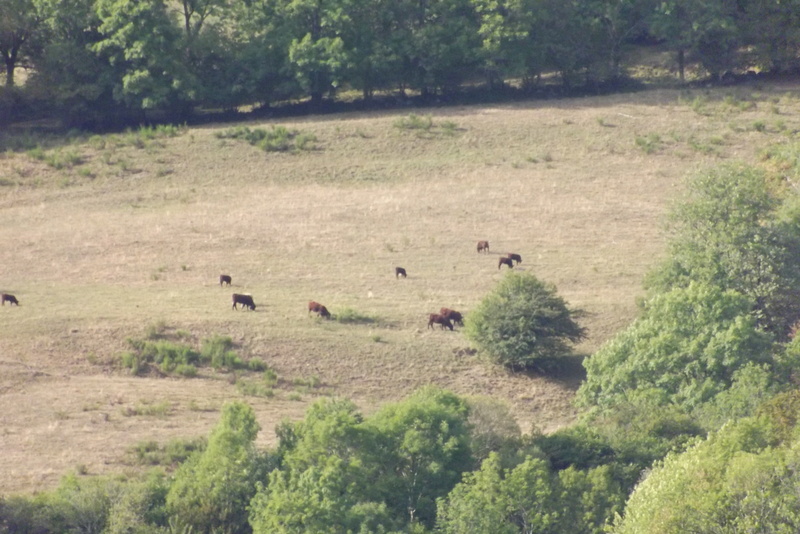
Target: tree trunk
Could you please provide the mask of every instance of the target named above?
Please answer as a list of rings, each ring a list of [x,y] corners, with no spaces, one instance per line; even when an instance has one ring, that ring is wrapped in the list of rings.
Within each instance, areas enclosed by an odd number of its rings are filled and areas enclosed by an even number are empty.
[[[10,54],[5,52],[3,54],[4,61],[5,65],[6,75],[6,87],[14,87],[14,74],[16,59],[16,54],[14,50]]]
[[[679,77],[682,84],[685,80],[685,51],[682,49],[678,51],[677,57],[679,72]]]

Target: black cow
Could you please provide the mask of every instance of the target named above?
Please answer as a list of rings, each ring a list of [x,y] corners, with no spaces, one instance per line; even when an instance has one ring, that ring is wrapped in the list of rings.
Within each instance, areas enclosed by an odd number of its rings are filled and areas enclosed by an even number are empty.
[[[444,317],[456,324],[463,327],[463,315],[457,311],[444,307],[440,309],[439,315]]]
[[[234,293],[232,296],[232,300],[233,304],[232,308],[237,310],[237,304],[242,304],[243,309],[248,308],[254,311],[256,306],[251,295],[238,294]]]
[[[231,285],[232,279],[230,275],[221,274],[219,278],[220,287],[226,284],[229,286]]]
[[[19,305],[19,303],[17,299],[14,295],[5,293],[2,293],[1,297],[0,295],[0,300],[2,301],[2,305],[5,305],[5,302],[8,302],[13,305]]]
[[[489,253],[489,242],[484,240],[482,240],[477,242],[477,251],[478,253],[483,252]]]
[[[500,269],[502,265],[507,265],[508,267],[513,269],[514,264],[512,259],[507,257],[500,257],[499,260],[498,265],[498,269]]]
[[[513,253],[509,253],[508,252],[507,257],[512,260],[518,264],[522,262],[521,256],[518,254]]]
[[[402,267],[397,267],[395,268],[396,278],[398,278],[401,276],[404,278],[408,277],[407,276],[406,270]]]
[[[315,301],[309,301],[308,306],[308,313],[314,312],[318,314],[318,316],[328,319],[331,319],[331,315],[325,306]]]
[[[452,324],[450,320],[440,314],[435,314],[431,313],[433,314],[429,314],[429,319],[428,328],[433,329],[433,324],[439,324],[441,327],[441,329],[448,328],[452,331],[454,329]]]

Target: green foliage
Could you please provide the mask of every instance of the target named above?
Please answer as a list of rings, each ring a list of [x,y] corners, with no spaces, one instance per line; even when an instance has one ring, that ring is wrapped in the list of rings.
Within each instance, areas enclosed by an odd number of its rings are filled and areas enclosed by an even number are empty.
[[[235,370],[240,369],[262,370],[266,366],[262,363],[244,362],[235,351],[231,350],[234,346],[232,339],[227,336],[216,335],[203,341],[199,350],[187,344],[173,340],[188,337],[185,332],[170,333],[166,324],[162,322],[149,326],[144,339],[129,338],[128,343],[132,350],[119,355],[120,366],[131,370],[134,375],[144,375],[156,367],[160,373],[177,375],[187,378],[197,377],[199,365],[209,365],[215,369]]]
[[[375,316],[361,312],[350,307],[346,307],[339,310],[331,317],[336,321],[345,324],[373,324],[379,321]]]
[[[251,129],[247,127],[235,127],[216,134],[217,138],[226,139],[230,138],[241,139],[268,152],[278,152],[308,150],[313,149],[316,138],[313,134],[287,129],[285,126],[273,126],[268,130],[261,128]]]
[[[575,322],[576,311],[570,309],[562,298],[557,295],[555,287],[540,281],[532,274],[510,272],[489,295],[485,297],[467,318],[465,331],[468,338],[491,357],[493,361],[513,369],[540,367],[548,361],[571,353],[568,342],[577,342],[584,337],[586,331]]]
[[[194,365],[199,362],[200,354],[189,346],[172,342],[168,340],[151,341],[139,339],[129,338],[128,343],[133,351],[122,354],[121,361],[122,366],[130,369],[136,375],[147,373],[151,365],[155,365],[162,373],[173,373],[179,365],[184,366]]]
[[[747,298],[732,291],[722,291],[716,287],[693,283],[686,288],[680,288],[656,296],[646,303],[643,315],[584,362],[588,377],[576,395],[581,406],[603,411],[631,403],[637,395],[645,395],[659,404],[671,404],[691,411],[730,387],[736,372],[752,362],[770,362],[771,337],[756,327],[755,321],[749,312],[753,303]]]
[[[164,502],[167,487],[163,475],[155,472],[140,480],[128,480],[123,477],[78,477],[72,474],[64,478],[56,490],[39,494],[31,498],[19,497],[4,499],[0,498],[0,528],[3,532],[24,533],[74,532],[116,534],[145,534],[157,531],[165,523]]]
[[[443,532],[456,534],[523,533],[544,533],[560,532],[601,534],[604,530],[604,526],[614,513],[621,511],[625,495],[608,467],[602,467],[587,471],[581,471],[570,468],[557,474],[552,472],[546,459],[529,456],[513,468],[503,468],[498,455],[493,452],[483,463],[480,470],[465,474],[463,479],[447,497],[439,500],[438,528]]]
[[[647,154],[651,154],[657,152],[661,149],[663,143],[660,134],[651,133],[646,136],[637,136],[635,139],[635,145]]]
[[[587,469],[600,466],[611,462],[615,456],[615,452],[606,439],[585,425],[578,425],[562,429],[547,435],[534,436],[532,443],[537,447],[549,458],[551,466],[558,471],[571,467],[578,469]]]
[[[470,464],[467,406],[464,401],[450,393],[428,387],[399,403],[386,406],[366,421],[350,401],[324,399],[312,405],[302,422],[282,424],[277,431],[280,441],[278,453],[282,459],[282,468],[270,474],[269,483],[260,488],[252,503],[250,521],[255,533],[351,532],[387,532],[399,530],[403,524],[413,529],[422,526],[432,526],[435,516],[434,500],[447,494]]]
[[[752,311],[760,326],[783,338],[788,334],[789,328],[800,314],[800,258],[796,253],[800,240],[800,209],[797,196],[786,192],[782,198],[762,172],[752,168],[737,166],[725,166],[718,169],[700,174],[689,180],[687,197],[673,208],[670,217],[671,224],[670,253],[666,262],[649,276],[648,285],[651,290],[663,292],[676,287],[686,287],[692,282],[698,282],[741,293],[752,299]]]
[[[205,450],[207,442],[205,438],[197,438],[199,439],[188,440],[174,439],[169,441],[163,446],[154,441],[149,441],[141,442],[133,446],[129,452],[136,462],[143,465],[174,467],[183,462],[194,452]]]
[[[171,517],[199,532],[211,532],[216,529],[229,532],[239,532],[245,530],[247,523],[247,507],[255,492],[255,484],[265,476],[266,463],[255,450],[254,441],[260,428],[251,407],[239,402],[232,402],[223,407],[220,421],[212,432],[205,450],[189,457],[178,470],[166,498],[166,506]]]
[[[623,516],[617,522],[616,532],[620,534],[706,532],[736,533],[741,532],[796,532],[800,526],[800,502],[796,472],[798,449],[794,444],[778,446],[768,420],[748,418],[729,425],[684,453],[670,456],[658,465],[631,495]]]
[[[429,131],[433,126],[433,120],[430,114],[422,116],[417,115],[412,113],[406,117],[402,117],[394,121],[393,125],[396,128],[406,130],[418,130]]]

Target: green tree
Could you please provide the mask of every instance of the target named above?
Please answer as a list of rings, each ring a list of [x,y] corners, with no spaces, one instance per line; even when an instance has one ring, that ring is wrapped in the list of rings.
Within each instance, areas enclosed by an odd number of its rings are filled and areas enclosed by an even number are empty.
[[[719,0],[696,2],[692,0],[666,0],[657,4],[650,21],[650,29],[654,36],[665,41],[667,47],[676,53],[680,80],[684,81],[687,54],[693,54],[714,77],[718,77],[736,65],[740,33],[737,24],[736,3]]]
[[[394,512],[408,524],[420,523],[429,527],[433,525],[436,513],[436,499],[445,496],[459,480],[462,473],[472,467],[468,421],[469,412],[467,402],[452,393],[429,387],[418,391],[403,401],[386,406],[368,420],[367,424],[375,434],[378,448],[374,457],[377,470],[373,489]]]
[[[615,512],[621,511],[625,494],[615,481],[611,469],[606,466],[586,471],[570,468],[554,474],[545,458],[530,455],[513,467],[505,468],[498,454],[492,453],[475,472],[465,474],[462,481],[444,498],[439,499],[437,526],[441,532],[457,534],[526,534],[566,532],[577,534],[601,534],[606,524]]]
[[[19,62],[24,57],[25,47],[32,45],[43,25],[44,16],[41,9],[40,3],[34,0],[4,0],[0,5],[0,55],[4,59],[5,71],[5,83],[7,87],[13,86],[15,69]]]
[[[265,462],[257,453],[254,447],[254,441],[259,430],[252,407],[240,402],[232,402],[223,407],[221,419],[212,432],[206,450],[190,457],[177,471],[166,499],[167,510],[173,519],[197,532],[244,532],[247,526],[247,507],[255,492],[256,481],[264,479]]]
[[[524,87],[529,89],[534,86],[545,67],[546,45],[542,38],[543,34],[542,20],[543,16],[540,0],[477,0],[476,9],[480,17],[480,25],[479,34],[482,39],[481,57],[483,62],[482,66],[491,87],[507,78],[522,77]]]
[[[690,411],[731,387],[735,372],[752,363],[771,362],[771,337],[758,329],[750,312],[753,301],[738,293],[692,282],[687,288],[679,288],[656,296],[646,303],[643,315],[584,362],[588,377],[577,393],[578,405],[597,411],[614,410],[631,402],[638,396],[644,395],[656,404],[673,405]]]
[[[382,500],[383,496],[375,490],[375,472],[379,467],[374,455],[376,450],[374,433],[364,425],[363,418],[352,402],[343,400],[323,400],[313,404],[302,421],[295,423],[283,423],[278,430],[280,441],[278,453],[282,459],[281,468],[271,472],[266,486],[260,486],[250,505],[250,523],[255,534],[323,532],[337,533],[356,532],[382,532],[393,530],[399,523]]]
[[[800,213],[796,194],[784,192],[767,180],[764,173],[754,168],[741,166],[725,166],[693,176],[687,183],[687,197],[673,208],[670,215],[669,257],[665,263],[649,275],[647,285],[653,291],[668,291],[674,287],[686,287],[694,281],[741,293],[752,299],[754,315],[761,327],[776,334],[779,339],[785,339],[790,327],[800,316],[800,256],[796,252],[800,239]]]
[[[772,432],[769,420],[748,418],[729,425],[683,453],[671,455],[657,465],[637,487],[629,499],[623,516],[617,519],[616,534],[676,534],[688,532],[713,532],[723,534],[747,532],[791,533],[800,530],[800,487],[797,471],[799,457],[796,442],[781,444]]]
[[[113,96],[116,101],[144,117],[145,110],[161,108],[185,114],[195,86],[184,61],[179,53],[180,32],[170,19],[164,0],[143,0],[136,2],[125,0],[97,0],[95,6],[100,22],[99,31],[103,37],[91,47],[100,57],[114,68]]]
[[[781,73],[796,71],[800,63],[797,51],[800,47],[800,2],[793,0],[777,2],[770,0],[750,0],[746,3],[744,19],[748,21],[743,27],[747,41],[753,47],[751,56],[757,66],[766,71]]]
[[[540,281],[532,274],[510,272],[490,294],[485,297],[467,319],[466,334],[480,349],[490,355],[494,361],[514,369],[522,369],[536,366],[547,360],[567,355],[570,351],[569,342],[577,342],[584,337],[586,331],[575,322],[576,312],[568,307],[565,301],[557,295],[555,287]]]

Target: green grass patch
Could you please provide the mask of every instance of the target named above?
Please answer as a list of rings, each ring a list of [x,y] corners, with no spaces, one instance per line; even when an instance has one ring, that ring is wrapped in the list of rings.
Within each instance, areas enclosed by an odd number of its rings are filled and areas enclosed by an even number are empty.
[[[372,315],[363,313],[348,307],[342,309],[332,316],[334,320],[340,323],[347,324],[373,324],[378,322],[378,318]]]
[[[127,417],[140,416],[162,417],[166,417],[172,410],[171,404],[167,401],[163,401],[156,403],[140,403],[132,407],[127,407],[122,410],[122,415]]]
[[[662,148],[663,144],[662,138],[659,134],[651,133],[645,136],[636,136],[635,143],[637,147],[647,154],[652,154],[658,152]]]

